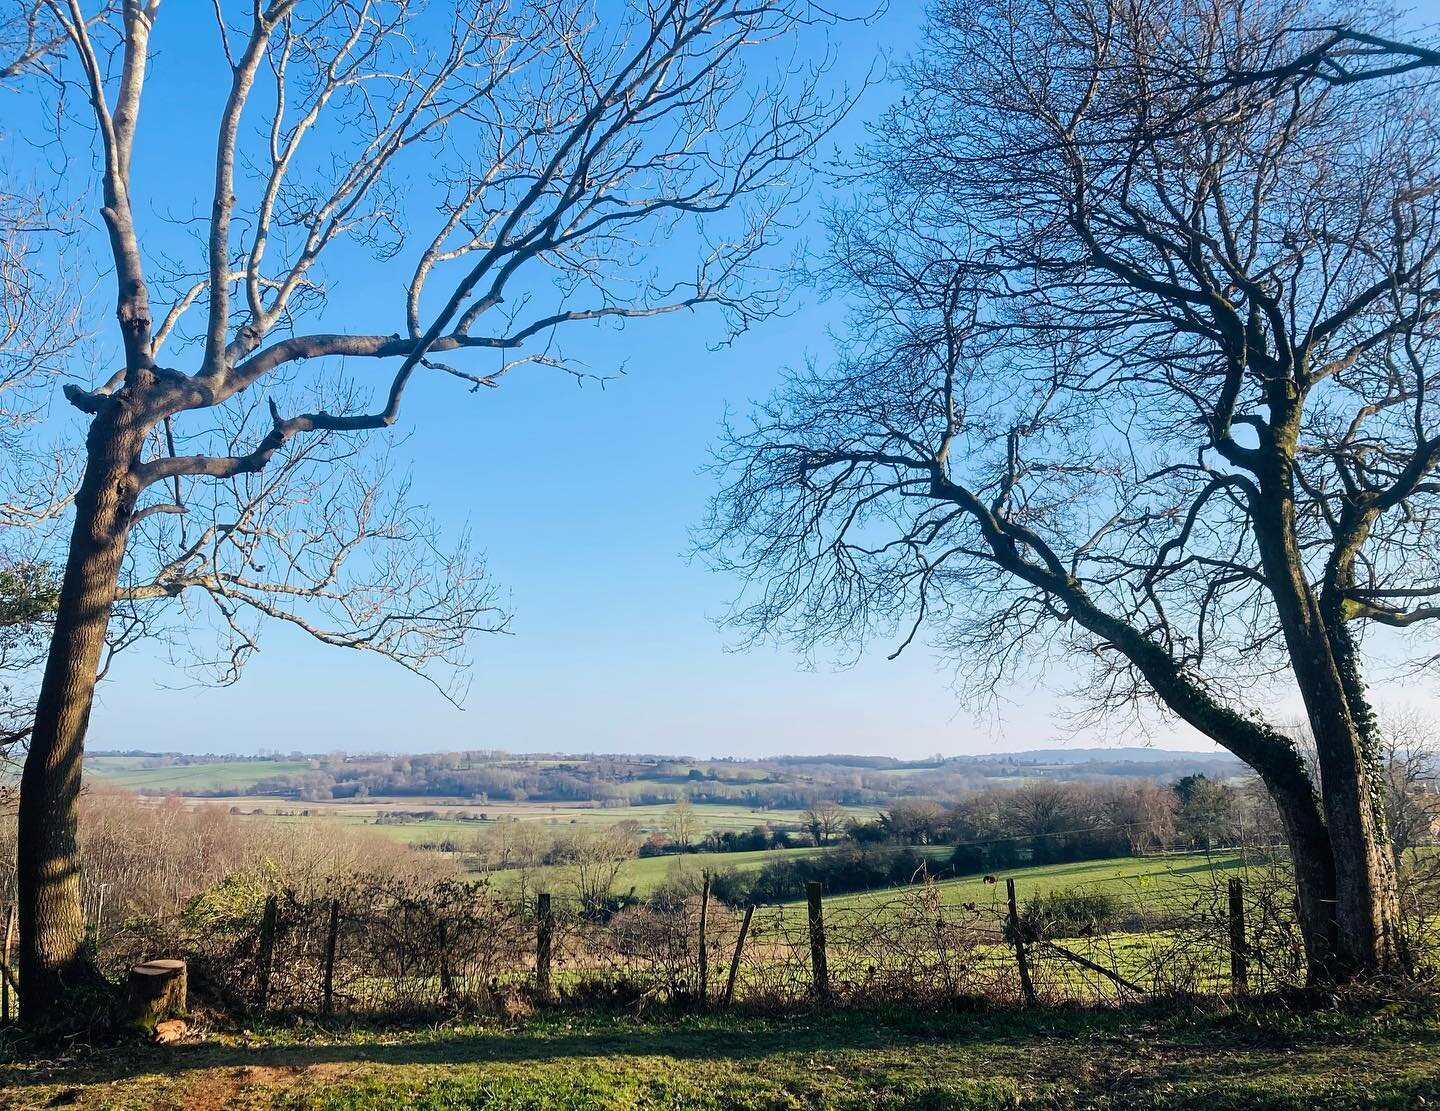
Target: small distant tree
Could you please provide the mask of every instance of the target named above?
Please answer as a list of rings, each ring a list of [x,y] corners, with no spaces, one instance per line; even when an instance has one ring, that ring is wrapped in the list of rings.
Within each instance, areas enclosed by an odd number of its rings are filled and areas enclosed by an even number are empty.
[[[686,799],[680,799],[665,811],[663,821],[664,827],[672,842],[683,849],[691,848],[699,832],[699,817],[695,807]]]
[[[1103,826],[1125,840],[1132,855],[1140,856],[1149,851],[1163,849],[1175,836],[1175,814],[1178,802],[1175,792],[1149,780],[1128,780],[1096,787],[1095,794],[1099,819]]]
[[[1227,784],[1212,780],[1201,773],[1181,778],[1172,788],[1178,802],[1175,814],[1176,826],[1192,847],[1206,849],[1233,844],[1239,833],[1240,799],[1235,789]]]
[[[569,871],[571,884],[583,914],[592,917],[603,916],[611,907],[619,874],[627,862],[637,855],[640,839],[637,823],[627,820],[607,826],[582,827],[563,839],[557,847],[557,855]]]
[[[939,803],[928,799],[901,799],[892,804],[881,820],[892,839],[902,843],[923,845],[942,842],[948,831],[950,812]]]
[[[1084,823],[1074,793],[1064,784],[1041,780],[1027,782],[1006,794],[1000,805],[1002,821],[1011,834],[1031,840],[1036,860],[1041,861],[1058,854],[1063,838]]]
[[[865,821],[855,820],[848,822],[845,828],[845,834],[852,841],[860,845],[873,845],[882,843],[890,839],[890,831],[883,815],[878,818]]]
[[[1380,716],[1386,774],[1386,815],[1397,862],[1405,865],[1407,856],[1417,856],[1414,850],[1434,844],[1440,831],[1440,729],[1432,718],[1414,711],[1387,711]]]
[[[822,846],[831,844],[844,829],[848,817],[843,808],[833,802],[819,802],[807,808],[802,816],[802,823],[816,844]]]

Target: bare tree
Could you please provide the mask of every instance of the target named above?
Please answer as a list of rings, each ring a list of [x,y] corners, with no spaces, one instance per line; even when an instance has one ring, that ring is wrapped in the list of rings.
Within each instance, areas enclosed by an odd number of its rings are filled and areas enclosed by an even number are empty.
[[[1425,867],[1432,872],[1436,869],[1432,861],[1420,859],[1434,855],[1418,851],[1434,844],[1440,829],[1440,729],[1432,718],[1413,710],[1388,709],[1380,714],[1380,729],[1386,773],[1386,792],[1385,797],[1387,824],[1398,866],[1403,870],[1407,867]]]
[[[1142,856],[1148,852],[1163,849],[1171,843],[1175,832],[1176,793],[1150,780],[1129,780],[1095,786],[1093,791],[1100,827],[1117,831],[1125,837],[1132,856]]]
[[[928,799],[897,799],[880,818],[880,824],[892,839],[907,844],[922,844],[942,843],[950,824],[950,813],[938,802]]]
[[[1279,809],[1294,861],[1307,955],[1316,977],[1403,968],[1394,867],[1385,832],[1382,758],[1362,675],[1366,631],[1378,625],[1419,634],[1440,611],[1437,371],[1430,353],[1440,304],[1440,134],[1432,85],[1374,71],[1366,82],[1335,82],[1311,66],[1270,82],[1256,76],[1328,35],[1305,0],[1171,0],[1141,7],[1110,0],[944,0],[936,9],[924,57],[908,68],[909,98],[880,122],[860,166],[874,189],[835,219],[832,280],[855,297],[854,329],[835,368],[801,373],[720,449],[726,481],[711,523],[711,550],[750,584],[734,616],[758,635],[793,636],[805,645],[882,633],[907,644],[927,625],[968,663],[981,696],[1016,668],[1068,655],[1093,666],[1081,692],[1098,714],[1156,706],[1224,746],[1256,770]],[[1286,687],[1299,693],[1317,743],[1320,784],[1262,706]]]
[[[822,846],[829,845],[844,829],[848,816],[842,807],[833,802],[823,801],[812,805],[805,810],[802,819],[803,826],[810,833],[816,844]]]
[[[686,799],[682,798],[669,807],[663,817],[665,828],[673,842],[682,848],[689,848],[695,840],[698,833],[698,817],[695,807]]]
[[[779,212],[794,193],[789,168],[810,150],[829,117],[808,74],[790,74],[789,90],[756,86],[740,63],[806,18],[803,0],[655,0],[603,19],[581,0],[423,5],[405,0],[276,0],[214,5],[213,72],[221,101],[188,251],[149,245],[157,229],[135,171],[145,104],[189,96],[190,89],[149,87],[152,37],[165,33],[158,0],[122,0],[88,15],[80,0],[8,5],[26,24],[28,87],[62,123],[62,143],[89,128],[119,332],[115,363],[66,395],[89,420],[85,464],[20,796],[21,963],[27,1021],[45,1022],[59,1009],[63,987],[92,976],[84,952],[75,863],[75,805],[86,726],[108,643],[146,630],[150,603],[190,595],[207,598],[235,639],[222,676],[246,657],[252,617],[289,620],[330,643],[382,652],[418,670],[451,663],[469,633],[495,625],[487,591],[463,555],[425,561],[431,538],[402,510],[398,529],[376,507],[381,487],[362,472],[333,503],[334,468],[353,465],[362,434],[393,427],[415,376],[431,373],[483,392],[526,364],[581,371],[556,345],[559,332],[713,304],[736,331],[773,308],[781,291],[766,277]],[[409,273],[388,330],[353,327],[358,314],[326,299],[326,274],[362,266],[367,259]],[[660,237],[695,248],[696,266],[685,275],[655,272],[644,248]],[[413,226],[406,201],[431,215]],[[359,558],[360,582],[342,581]]]
[[[571,882],[583,914],[594,917],[602,916],[609,912],[619,874],[627,862],[636,856],[640,840],[638,825],[630,819],[608,825],[581,827],[560,841],[556,848],[556,856],[569,870]]]

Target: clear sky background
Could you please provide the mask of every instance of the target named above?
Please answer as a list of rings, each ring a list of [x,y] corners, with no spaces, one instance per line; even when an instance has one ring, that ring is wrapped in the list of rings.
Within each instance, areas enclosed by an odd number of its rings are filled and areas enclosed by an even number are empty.
[[[412,471],[416,496],[453,530],[468,524],[514,614],[511,634],[480,639],[466,708],[457,710],[421,681],[386,662],[317,645],[295,632],[271,627],[240,685],[225,690],[193,686],[156,651],[139,648],[122,657],[101,689],[91,728],[91,747],[198,751],[503,749],[753,755],[847,751],[906,757],[1115,742],[1110,730],[1073,735],[1056,713],[1067,674],[1011,690],[1005,703],[980,715],[956,701],[945,661],[919,643],[894,663],[879,644],[854,668],[836,669],[823,658],[812,668],[785,650],[732,651],[734,637],[714,624],[735,584],[686,559],[690,528],[701,520],[713,480],[702,471],[721,416],[769,393],[784,368],[831,351],[826,329],[839,321],[843,305],[822,303],[804,292],[788,317],[763,324],[726,350],[709,349],[721,332],[717,316],[703,313],[568,334],[567,347],[601,373],[624,364],[625,374],[599,388],[544,369],[516,372],[497,390],[470,395],[450,380],[425,380],[410,395],[397,439]],[[214,107],[201,92],[180,94],[215,51],[215,33],[201,3],[166,3],[154,32],[154,78],[142,125],[150,140],[151,214],[203,204],[207,158],[186,166],[176,153],[213,143]],[[913,50],[919,41],[920,4],[897,0],[882,24],[833,30],[836,84],[861,85],[869,71]],[[863,124],[898,95],[894,81],[881,81],[867,92],[826,148],[848,150],[863,137]],[[373,266],[331,293],[334,305],[390,304],[397,284]],[[1170,747],[1211,747],[1194,734],[1161,730],[1152,740]],[[797,235],[821,246],[813,218]]]

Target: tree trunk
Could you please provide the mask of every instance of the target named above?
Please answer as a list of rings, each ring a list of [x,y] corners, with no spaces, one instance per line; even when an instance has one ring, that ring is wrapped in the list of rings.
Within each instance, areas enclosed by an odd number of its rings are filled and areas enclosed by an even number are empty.
[[[158,1024],[167,1020],[183,1017],[187,1011],[188,971],[184,961],[169,959],[147,961],[133,967],[129,975],[128,988],[128,999],[131,1021],[149,1032],[154,1032]]]
[[[1375,888],[1358,928],[1379,940],[1369,946],[1382,958],[1379,969],[1408,975],[1414,972],[1413,963],[1404,938],[1398,876],[1398,858],[1387,819],[1385,793],[1390,787],[1385,771],[1379,727],[1365,688],[1358,652],[1345,613],[1344,597],[1353,580],[1353,555],[1369,527],[1355,529],[1352,543],[1337,550],[1320,597],[1320,609],[1340,688],[1347,702],[1349,730],[1340,752],[1358,769],[1359,802],[1369,810],[1365,817],[1368,831],[1363,859],[1357,862],[1360,871]]]
[[[30,1025],[43,1025],[61,1017],[65,990],[99,980],[85,947],[76,833],[83,749],[108,623],[135,506],[136,488],[131,472],[149,427],[124,389],[96,415],[88,434],[86,471],[75,501],[75,519],[56,615],[54,632],[38,698],[35,724],[21,778],[18,828],[17,879],[20,913],[20,981],[23,1019]]]
[[[1292,614],[1279,607],[1292,664],[1316,746],[1322,801],[1334,864],[1335,888],[1336,973],[1341,977],[1376,974],[1400,974],[1406,971],[1401,942],[1398,886],[1383,819],[1383,782],[1372,773],[1363,730],[1372,715],[1355,681],[1347,683],[1346,668],[1354,669],[1347,632],[1324,619],[1322,602],[1306,588]],[[1301,582],[1298,552],[1290,561],[1296,582]]]
[[[1253,518],[1258,549],[1317,750],[1322,802],[1334,866],[1336,955],[1334,974],[1341,977],[1405,972],[1400,940],[1398,887],[1380,810],[1382,783],[1369,774],[1363,731],[1371,714],[1358,685],[1347,633],[1325,614],[1335,603],[1321,601],[1307,579],[1305,559],[1297,539],[1293,491],[1300,408],[1297,398],[1277,385],[1272,401],[1274,436],[1259,474],[1261,495]]]
[[[1300,679],[1316,745],[1327,826],[1330,831],[1336,881],[1336,930],[1341,975],[1406,972],[1400,928],[1400,910],[1397,879],[1380,809],[1383,784],[1370,774],[1362,737],[1348,702],[1338,702],[1339,682],[1323,672],[1331,669],[1306,667],[1313,673]]]
[[[1331,839],[1308,779],[1302,778],[1298,784],[1294,777],[1273,778],[1262,771],[1261,776],[1278,810],[1285,833],[1294,871],[1299,925],[1306,958],[1307,982],[1314,984],[1332,981],[1336,976],[1337,948],[1335,914],[1336,880]]]

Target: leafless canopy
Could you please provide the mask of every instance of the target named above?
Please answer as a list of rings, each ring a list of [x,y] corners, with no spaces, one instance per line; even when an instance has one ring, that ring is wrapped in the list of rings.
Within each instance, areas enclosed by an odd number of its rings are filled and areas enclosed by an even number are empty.
[[[828,118],[807,74],[791,74],[790,92],[748,81],[739,63],[809,16],[804,5],[772,0],[655,0],[614,19],[573,0],[428,6],[406,0],[289,0],[213,6],[214,73],[226,92],[196,184],[195,216],[177,219],[138,190],[132,167],[149,109],[185,91],[151,56],[167,25],[159,3],[129,0],[88,11],[77,1],[11,5],[4,77],[29,83],[36,118],[60,119],[68,164],[84,162],[73,135],[93,134],[105,237],[96,243],[114,269],[121,343],[114,370],[65,391],[73,405],[97,420],[125,393],[151,431],[130,476],[137,507],[110,640],[113,647],[160,628],[159,601],[203,598],[226,642],[215,662],[220,679],[232,679],[255,646],[257,618],[285,620],[331,644],[381,652],[420,672],[452,674],[473,631],[502,629],[505,619],[467,543],[447,543],[408,498],[405,475],[361,434],[393,425],[416,373],[450,376],[476,391],[529,364],[585,373],[558,345],[564,330],[714,304],[734,331],[775,308],[781,291],[767,256],[792,189],[790,165],[809,150]],[[348,305],[331,287],[369,262],[404,279],[402,295],[377,313]],[[646,258],[648,245],[667,236],[696,246],[693,271],[663,274]],[[385,323],[383,333],[349,327],[365,318]]]
[[[52,284],[38,280],[36,260],[43,251],[56,251],[65,221],[48,210],[42,198],[26,197],[0,189],[0,753],[28,732],[34,666],[42,656],[59,581],[53,566],[56,527],[69,501],[70,486],[63,467],[63,455],[46,442],[41,427],[46,395],[81,339],[74,288],[63,279]]]
[[[1437,372],[1430,351],[1440,290],[1440,144],[1432,87],[1405,77],[1422,47],[1364,54],[1364,84],[1341,72],[1353,44],[1386,43],[1349,26],[1321,26],[1306,4],[1041,0],[1035,3],[941,3],[927,55],[908,71],[909,98],[878,125],[860,168],[874,185],[862,205],[836,213],[830,278],[855,299],[854,322],[835,367],[800,373],[744,427],[730,430],[720,452],[726,488],[714,506],[709,549],[750,585],[734,616],[754,633],[792,635],[806,645],[879,632],[906,644],[925,623],[968,660],[986,690],[1022,658],[1077,651],[1099,669],[1092,692],[1103,706],[1192,698],[1243,709],[1257,679],[1291,674],[1283,614],[1323,597],[1357,638],[1372,624],[1417,630],[1440,613]]]

